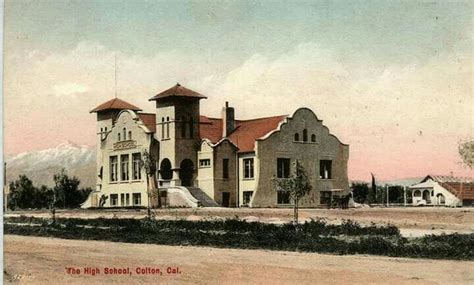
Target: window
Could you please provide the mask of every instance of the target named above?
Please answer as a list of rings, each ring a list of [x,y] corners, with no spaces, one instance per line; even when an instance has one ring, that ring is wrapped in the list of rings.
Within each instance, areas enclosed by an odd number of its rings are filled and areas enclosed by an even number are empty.
[[[320,179],[332,179],[332,161],[330,160],[320,160]]]
[[[121,135],[122,134],[118,133],[118,141],[121,141]]]
[[[290,175],[290,159],[288,158],[277,158],[277,178],[288,178]]]
[[[125,202],[126,206],[129,206],[130,204],[130,196],[127,192],[127,194],[125,194],[126,199]]]
[[[141,153],[134,153],[132,156],[133,163],[132,178],[133,180],[137,180],[141,179]]]
[[[110,205],[113,206],[117,206],[118,204],[118,194],[111,194],[110,197]]]
[[[133,193],[133,204],[134,206],[138,206],[141,205],[141,193]]]
[[[306,142],[308,141],[308,136],[307,129],[304,129],[303,132],[303,141]]]
[[[118,162],[117,156],[112,156],[109,158],[110,174],[110,181],[113,182],[118,180],[117,174]]]
[[[189,122],[189,128],[190,138],[193,138],[194,136],[194,132],[193,119],[194,118],[190,117]]]
[[[127,140],[126,133],[126,128],[123,128],[123,140]]]
[[[121,155],[120,160],[121,158],[121,180],[124,181],[128,181],[129,179],[129,155],[127,154],[125,155]]]
[[[294,141],[299,141],[299,133],[295,133],[294,136]]]
[[[243,159],[244,169],[244,177],[245,179],[249,179],[254,178],[254,159],[252,158],[246,158],[248,159]]]
[[[164,117],[162,117],[162,122],[161,126],[162,132],[161,131],[162,135],[162,139],[166,138],[165,137],[165,125],[164,121],[165,121]]]
[[[253,193],[253,191],[243,191],[243,201],[242,201],[244,206],[248,206],[252,197]]]
[[[315,134],[312,134],[311,137],[311,142],[316,142],[316,138]]]
[[[421,191],[417,190],[415,190],[414,193],[414,197],[421,197]]]
[[[166,117],[166,123],[167,121],[166,126],[166,137],[169,138],[170,136],[170,126],[169,119],[170,121],[169,117]]]
[[[181,116],[181,137],[184,138],[185,138],[186,134],[186,123],[183,116],[182,118]]]
[[[222,162],[223,162],[223,166],[222,164],[223,170],[223,177],[224,179],[228,179],[229,177],[229,159],[225,158],[224,158]]]
[[[123,206],[125,205],[125,194],[121,193],[123,194],[120,194],[120,205]]]
[[[288,191],[278,191],[277,194],[277,204],[290,204],[290,200],[289,193]]]
[[[128,139],[131,140],[132,138],[132,133],[130,130],[128,133]]]
[[[210,159],[200,159],[199,162],[199,166],[202,167],[210,167]]]

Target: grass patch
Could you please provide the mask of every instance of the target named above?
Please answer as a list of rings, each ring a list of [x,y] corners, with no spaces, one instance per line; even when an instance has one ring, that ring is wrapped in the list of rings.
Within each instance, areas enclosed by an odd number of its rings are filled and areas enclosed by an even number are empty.
[[[407,239],[401,236],[398,228],[392,225],[378,225],[362,226],[355,222],[348,220],[339,225],[327,224],[325,220],[312,220],[299,225],[287,224],[280,225],[257,222],[248,222],[236,219],[197,221],[175,220],[166,220],[101,218],[93,219],[65,218],[58,218],[56,224],[51,224],[49,219],[22,216],[6,218],[4,228],[6,234],[55,237],[68,239],[101,240],[119,242],[159,244],[168,245],[188,245],[246,249],[261,249],[326,253],[339,254],[368,254],[403,257],[446,259],[474,260],[474,234],[431,235],[419,238]]]

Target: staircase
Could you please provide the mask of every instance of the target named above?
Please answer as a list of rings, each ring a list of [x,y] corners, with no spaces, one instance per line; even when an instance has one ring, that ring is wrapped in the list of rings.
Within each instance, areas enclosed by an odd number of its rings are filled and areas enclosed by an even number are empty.
[[[203,191],[200,188],[196,187],[186,187],[191,194],[193,196],[199,201],[199,205],[203,207],[220,207],[220,205],[211,198]]]

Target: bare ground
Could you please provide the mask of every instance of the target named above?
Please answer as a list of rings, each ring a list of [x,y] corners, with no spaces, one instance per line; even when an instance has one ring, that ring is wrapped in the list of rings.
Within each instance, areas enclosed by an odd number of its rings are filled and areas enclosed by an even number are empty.
[[[91,284],[110,283],[133,284],[141,283],[196,284],[240,284],[244,283],[261,284],[417,284],[474,284],[474,262],[379,257],[373,256],[343,256],[275,251],[222,249],[199,247],[179,247],[156,245],[118,243],[98,241],[87,241],[5,235],[4,252],[5,256],[4,271],[4,281],[8,284]],[[103,272],[94,276],[81,274],[77,275],[67,274],[65,268],[69,266],[78,268],[91,267],[98,268]],[[129,267],[133,275],[104,275],[104,267]],[[135,267],[159,267],[164,275],[136,275]],[[166,268],[178,266],[181,274],[166,274]]]
[[[432,207],[418,208],[411,207],[401,208],[364,208],[343,210],[337,209],[300,209],[300,220],[304,221],[313,218],[324,218],[331,223],[339,223],[344,219],[349,219],[357,221],[362,224],[369,224],[373,222],[380,224],[385,223],[391,223],[402,229],[437,230],[445,230],[467,232],[474,232],[474,208],[436,208]],[[219,218],[238,218],[250,221],[257,221],[278,223],[291,221],[293,217],[293,210],[269,208],[264,209],[246,208],[199,208],[197,209],[154,209],[153,211],[157,219],[184,219],[193,220]],[[96,217],[140,218],[146,216],[146,210],[59,210],[56,216],[65,217],[98,218]],[[5,216],[32,215],[40,217],[50,217],[49,211],[15,211]]]

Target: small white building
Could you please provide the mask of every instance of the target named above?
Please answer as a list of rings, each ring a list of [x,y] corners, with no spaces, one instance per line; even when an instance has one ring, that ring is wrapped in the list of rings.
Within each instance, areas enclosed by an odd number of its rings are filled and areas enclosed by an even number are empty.
[[[472,178],[434,175],[427,175],[420,183],[410,186],[412,193],[412,200],[414,206],[424,205],[443,206],[455,207],[460,206],[472,206],[474,199],[474,183]]]

